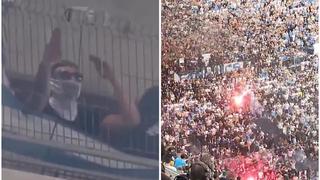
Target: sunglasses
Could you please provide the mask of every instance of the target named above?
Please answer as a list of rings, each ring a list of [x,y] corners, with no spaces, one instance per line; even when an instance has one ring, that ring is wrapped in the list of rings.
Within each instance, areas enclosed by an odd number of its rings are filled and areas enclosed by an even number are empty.
[[[81,73],[77,72],[72,73],[67,71],[57,71],[59,72],[55,72],[53,75],[53,78],[63,80],[68,80],[75,79],[77,81],[81,82],[83,79],[83,75]]]

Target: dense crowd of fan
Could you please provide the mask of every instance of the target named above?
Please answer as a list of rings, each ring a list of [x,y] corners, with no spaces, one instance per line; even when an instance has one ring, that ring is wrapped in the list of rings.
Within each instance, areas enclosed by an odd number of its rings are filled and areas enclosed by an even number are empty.
[[[273,178],[289,178],[310,179],[317,176],[318,146],[318,57],[313,51],[318,37],[318,18],[317,13],[318,7],[314,1],[238,1],[202,0],[198,1],[182,0],[168,1],[162,1],[162,127],[162,141],[166,147],[171,146],[179,153],[178,160],[182,152],[184,161],[201,153],[208,153],[212,156],[216,177],[222,177],[224,172],[229,168],[225,161],[243,156],[248,157],[255,153],[271,155],[264,166],[276,171]],[[222,72],[223,64],[231,62],[244,62],[243,68],[232,72]],[[240,92],[249,92],[249,99],[245,99],[243,104],[236,106],[233,98]],[[202,76],[195,78],[182,78],[183,74],[202,71],[208,67],[213,70]],[[208,62],[203,62],[202,54],[211,54]]]
[[[268,0],[264,1],[244,1],[200,0],[198,3],[190,0],[182,0],[166,1],[162,0],[162,61],[171,61],[182,57],[190,59],[195,59],[202,53],[210,52],[216,59],[222,62],[241,60],[256,61],[257,59],[272,60],[285,56],[295,54],[302,50],[307,50],[316,42],[318,17],[317,14],[318,6],[314,3],[307,1],[272,1]]]

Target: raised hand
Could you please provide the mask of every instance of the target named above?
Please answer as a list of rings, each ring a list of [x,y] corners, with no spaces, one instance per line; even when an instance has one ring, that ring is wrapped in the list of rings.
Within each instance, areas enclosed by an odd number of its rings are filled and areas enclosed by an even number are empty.
[[[43,56],[43,58],[38,68],[38,70],[35,79],[34,78],[33,89],[32,94],[24,101],[26,109],[28,109],[32,111],[41,111],[46,107],[50,93],[49,84],[49,80],[51,76],[51,69],[52,65],[60,61],[61,59],[61,33],[59,28],[55,28],[51,35],[51,36],[50,40],[48,44],[46,44]]]
[[[59,28],[55,28],[52,33],[51,36],[49,43],[47,44],[45,48],[44,55],[42,62],[43,63],[48,64],[52,64],[50,63],[56,62],[61,60],[62,53],[61,52],[61,32]]]
[[[89,60],[94,64],[97,71],[100,76],[107,79],[112,80],[114,80],[114,75],[113,71],[110,66],[106,61],[102,61],[99,57],[93,55],[89,55]]]

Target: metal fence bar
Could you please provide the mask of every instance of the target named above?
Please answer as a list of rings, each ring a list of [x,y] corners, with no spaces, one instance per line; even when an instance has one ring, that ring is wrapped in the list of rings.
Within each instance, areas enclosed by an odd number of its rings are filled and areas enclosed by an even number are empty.
[[[42,145],[53,148],[82,154],[87,155],[94,155],[98,157],[108,158],[109,159],[117,161],[121,161],[139,165],[143,166],[147,168],[157,168],[158,164],[156,160],[146,159],[148,158],[136,157],[132,156],[123,154],[124,153],[116,152],[112,152],[108,153],[106,152],[102,152],[98,150],[92,149],[88,149],[80,148],[77,146],[72,145],[66,146],[62,144],[53,142],[54,141],[42,141],[35,139],[30,138],[17,135],[4,131],[3,133],[3,137],[6,138],[15,140],[19,140],[35,144],[39,144],[40,141]]]
[[[16,54],[17,52],[16,57],[16,67],[19,67],[19,56],[20,54],[19,49],[18,47],[19,43],[16,43]],[[15,31],[15,37],[16,39],[14,40],[18,41],[18,28],[15,28],[14,33]],[[26,71],[26,61],[23,61],[23,64],[24,62],[22,69],[23,67],[23,72],[25,75]],[[15,21],[18,22],[18,17],[20,17],[16,14],[18,14],[18,11],[15,11]],[[24,29],[24,23],[25,25],[24,20],[22,24],[22,25]],[[14,26],[16,25],[15,23]]]
[[[54,144],[59,143],[61,147],[65,146],[65,145],[55,141],[49,141],[47,140],[51,137],[46,137],[48,138],[44,139],[43,138],[42,134],[44,133],[40,132],[43,130],[34,131],[37,133],[42,133],[41,138],[31,137],[33,135],[31,135],[28,137],[24,137],[30,139],[30,137],[33,139],[33,142],[37,142],[37,144],[43,144],[44,141],[47,143],[53,143],[53,147],[54,146],[55,146]],[[121,155],[120,153],[120,155],[114,151],[110,151],[110,153],[114,154],[115,157],[120,157],[120,156],[124,158],[125,161],[126,159],[123,154]],[[56,139],[67,138],[62,135],[56,134]],[[4,127],[4,129],[6,133],[11,133],[10,129],[8,132],[8,129],[5,124]],[[5,120],[9,118],[3,117],[4,121],[3,122],[8,124],[11,123]],[[27,132],[28,135],[30,131],[30,130],[29,128],[25,128],[25,129]],[[19,133],[18,134],[16,130],[15,132],[15,136],[19,137],[20,136]],[[104,152],[97,148],[94,150],[102,152],[100,153],[103,153]],[[22,129],[18,127],[12,127],[21,131]],[[8,109],[5,111],[12,111],[12,109],[5,108]],[[66,151],[69,151],[68,148],[63,149]],[[32,128],[31,130],[33,130],[36,128]],[[40,139],[40,141],[37,141],[37,139]],[[76,148],[82,148],[80,147],[76,146],[78,147]],[[51,133],[51,129],[50,127],[50,131]],[[142,161],[144,160],[142,159],[141,159]],[[8,128],[11,129],[13,128]],[[29,117],[28,119],[30,119]],[[45,143],[44,145],[46,145]],[[73,148],[75,148],[74,146]],[[94,155],[93,153],[92,155]],[[108,158],[107,156],[106,158]],[[138,159],[140,159],[139,157]]]
[[[36,41],[33,40],[38,37],[34,37],[34,28],[32,27],[29,32],[30,35],[27,35],[29,38],[32,44],[28,49],[30,48],[33,50],[28,53],[29,50],[25,49],[23,53],[20,56],[17,50],[19,48],[17,43],[15,43],[16,47],[15,46],[15,51],[13,48],[11,54],[16,54],[16,62],[14,66],[12,63],[13,67],[12,68],[17,72],[30,74],[30,73],[34,74],[35,72],[35,62],[39,63],[41,59],[40,56],[35,56],[34,52],[40,52],[40,48],[39,46],[35,46],[33,45]],[[127,35],[126,34],[123,38],[120,33],[114,34],[112,30],[110,35],[114,37],[111,38],[117,37],[117,40],[119,40],[119,49],[116,49],[119,53],[118,53],[120,57],[119,62],[120,60],[120,75],[122,87],[124,87],[124,78],[128,73],[129,83],[132,83],[133,80],[137,78],[148,78],[146,73],[142,73],[144,77],[140,77],[133,74],[123,71],[124,65],[127,63],[124,63],[124,54],[130,52],[124,52],[123,43],[126,41],[128,41],[133,38],[131,38]],[[68,48],[74,45],[74,41],[75,41],[74,35],[69,35],[70,28],[67,28],[66,34],[64,35],[69,36],[64,38],[64,39],[68,39],[69,38],[73,39],[73,43],[67,43],[66,44],[67,40],[63,42],[63,46],[65,47],[64,51],[68,51],[67,52],[70,56],[70,50],[72,51],[73,50]],[[84,26],[85,25],[80,25],[80,43],[75,45],[80,45],[79,46],[79,60],[78,64],[83,68],[82,62],[84,62],[81,56],[82,48],[81,48],[84,43],[82,40],[83,35],[81,35],[81,34],[83,30],[82,26]],[[51,17],[47,18],[43,16],[43,20],[47,23],[44,23],[46,27],[48,21],[51,26],[53,26],[53,18]],[[38,21],[36,21],[40,19],[38,18],[34,18],[34,17],[30,15],[31,21],[31,23],[37,23],[36,28],[40,25]],[[30,62],[31,65],[26,64],[26,60],[20,59],[20,57],[30,57],[31,63]],[[17,65],[23,63],[24,63],[24,64],[22,68],[27,68],[22,70],[16,69],[18,67],[22,67]],[[88,76],[84,76],[86,77],[90,77],[92,78],[94,73],[91,71],[89,71]],[[88,86],[88,82],[89,84],[91,79],[89,81],[85,81],[85,87],[91,87],[93,86]],[[150,83],[145,82],[145,85],[138,89],[145,89],[145,87]],[[47,37],[49,32],[46,30],[49,28],[43,28],[44,32],[47,34]],[[154,69],[150,70],[148,66],[148,71],[157,71],[157,69]],[[154,79],[156,78],[150,78],[154,80],[151,84],[151,85],[156,83]],[[97,47],[97,52],[99,53],[100,48],[102,47]],[[26,19],[25,17],[23,21],[23,26],[24,26]],[[114,48],[115,42],[114,41],[110,43],[112,43]],[[140,53],[144,53],[145,49],[139,52]],[[109,31],[105,28],[104,26],[104,31]],[[97,82],[95,86],[100,86]],[[145,46],[144,44],[147,42],[143,42],[141,43]],[[155,47],[151,46],[153,47],[147,47],[151,49]],[[102,57],[102,59],[106,59],[106,57]],[[146,59],[142,60],[146,63]],[[45,20],[49,18],[49,21]],[[38,27],[36,31],[39,31]],[[98,90],[101,88],[95,88]],[[20,29],[27,28],[25,27],[24,27]],[[23,36],[26,37],[25,33]],[[115,49],[112,50],[114,53]],[[17,27],[13,29],[18,29]],[[96,28],[95,26],[96,30],[97,32],[97,26]],[[73,47],[73,49],[75,48],[77,47]],[[153,49],[152,52],[150,53],[153,53]],[[150,60],[147,60],[148,61],[150,62]],[[9,67],[6,68],[10,68],[10,65]],[[145,70],[143,71],[146,71],[146,67]],[[129,98],[133,99],[132,97]],[[31,24],[28,25],[31,26]],[[49,22],[52,21],[51,23]],[[67,44],[69,45],[64,45]],[[28,54],[31,53],[33,54]],[[24,56],[27,55],[29,56]],[[154,77],[154,72],[153,75]],[[92,81],[95,82],[97,81]]]
[[[130,75],[131,74],[130,71],[131,73],[130,68],[131,70],[130,65],[130,49],[129,51],[130,47],[129,36],[127,33],[127,50],[128,55],[127,57],[128,59],[127,63],[128,67],[127,71]],[[128,77],[129,89],[131,89],[131,77]],[[133,97],[132,99],[131,94],[130,92],[129,99],[129,103],[132,103],[132,101]],[[123,74],[122,74],[123,76],[125,75]]]
[[[7,163],[15,163],[14,167],[25,165],[25,167],[20,167],[23,171],[26,167],[30,167],[26,170],[29,170],[31,165],[39,168],[43,168],[43,170],[41,174],[45,174],[49,173],[46,171],[54,169],[60,172],[56,173],[53,174],[57,177],[61,177],[61,176],[68,179],[70,178],[79,179],[86,179],[84,180],[90,179],[95,180],[104,179],[108,179],[112,180],[113,179],[117,180],[120,179],[126,180],[137,179],[139,178],[127,177],[119,175],[115,175],[97,172],[93,171],[89,171],[77,168],[62,165],[52,164],[54,163],[43,162],[38,160],[26,161],[16,158],[5,158],[7,157],[3,158],[4,163],[4,167],[9,167],[11,166]],[[62,174],[61,172],[68,172],[68,174]],[[53,176],[52,172],[50,175]],[[80,178],[79,174],[81,174]]]
[[[146,63],[145,65],[146,59],[146,52],[145,47],[146,47],[144,42],[142,48],[143,62],[144,62],[143,65],[143,75],[144,79],[143,77],[144,85],[144,87],[142,88],[146,89],[147,80],[146,79]]]

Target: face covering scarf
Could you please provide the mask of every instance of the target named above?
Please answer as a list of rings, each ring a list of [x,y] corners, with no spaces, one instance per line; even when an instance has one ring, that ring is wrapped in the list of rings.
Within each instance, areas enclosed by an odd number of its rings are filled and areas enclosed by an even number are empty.
[[[78,109],[77,104],[77,100],[80,95],[81,89],[81,83],[73,80],[62,80],[50,79],[49,83],[50,89],[52,93],[51,97],[49,99],[49,103],[50,105],[60,117],[66,120],[70,121],[74,121],[77,115],[77,111]]]

